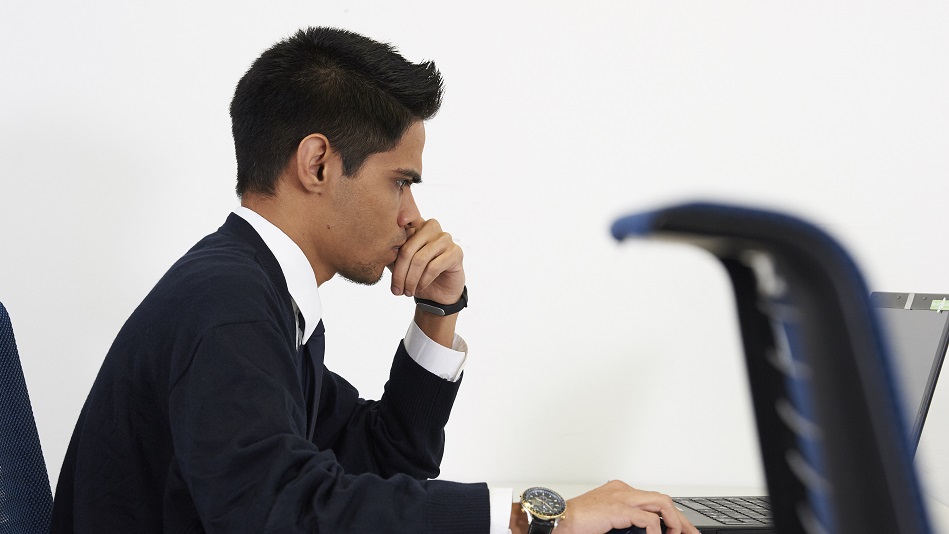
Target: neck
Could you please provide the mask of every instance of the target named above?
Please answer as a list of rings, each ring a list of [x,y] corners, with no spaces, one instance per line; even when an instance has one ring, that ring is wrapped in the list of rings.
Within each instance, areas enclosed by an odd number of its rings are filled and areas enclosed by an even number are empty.
[[[303,252],[310,264],[315,276],[318,286],[332,278],[336,273],[324,265],[319,256],[317,248],[313,243],[317,240],[307,230],[306,210],[278,195],[265,195],[254,193],[244,193],[241,198],[241,205],[254,211],[286,234]]]

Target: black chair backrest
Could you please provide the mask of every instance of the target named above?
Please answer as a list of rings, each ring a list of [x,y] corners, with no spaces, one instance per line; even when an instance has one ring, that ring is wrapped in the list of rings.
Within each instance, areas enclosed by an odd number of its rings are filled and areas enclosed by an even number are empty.
[[[34,416],[23,373],[9,315],[5,307],[0,302],[0,534],[13,533],[48,533],[52,501],[50,484],[35,423]]]
[[[633,236],[666,238],[701,246],[721,260],[733,284],[765,473],[777,531],[787,533],[879,532],[924,534],[931,532],[912,461],[911,444],[886,343],[871,306],[868,289],[856,264],[841,246],[824,231],[800,219],[770,211],[706,203],[690,203],[626,217],[616,220],[611,231],[617,239]]]

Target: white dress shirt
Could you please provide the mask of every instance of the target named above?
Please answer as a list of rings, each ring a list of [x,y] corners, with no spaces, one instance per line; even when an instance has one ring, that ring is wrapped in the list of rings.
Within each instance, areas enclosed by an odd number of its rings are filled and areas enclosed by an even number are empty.
[[[315,275],[309,262],[302,251],[290,237],[259,214],[248,208],[239,206],[233,212],[251,225],[274,255],[286,279],[288,290],[295,306],[304,319],[305,330],[300,333],[300,343],[306,343],[322,317],[322,307]],[[461,376],[467,357],[468,347],[464,340],[456,333],[451,349],[431,340],[412,320],[404,339],[406,350],[410,357],[426,370],[446,380],[457,381]],[[509,534],[509,521],[513,490],[505,488],[490,488],[491,518],[491,534]]]

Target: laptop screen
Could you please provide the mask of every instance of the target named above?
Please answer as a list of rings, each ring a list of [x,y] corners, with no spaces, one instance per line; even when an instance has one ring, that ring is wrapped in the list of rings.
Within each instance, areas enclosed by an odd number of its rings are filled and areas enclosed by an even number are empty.
[[[935,388],[937,378],[949,344],[949,294],[898,293],[874,292],[871,296],[871,301],[879,313],[880,320],[890,346],[894,367],[903,398],[904,419],[910,427],[913,446],[917,446]]]

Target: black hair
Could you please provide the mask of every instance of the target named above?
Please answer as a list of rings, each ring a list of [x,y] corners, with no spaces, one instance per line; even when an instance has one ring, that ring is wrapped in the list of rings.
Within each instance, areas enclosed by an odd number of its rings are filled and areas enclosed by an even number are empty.
[[[273,45],[256,60],[238,83],[230,108],[237,163],[237,193],[254,192],[272,195],[278,177],[294,154],[301,140],[312,133],[322,133],[341,155],[344,174],[354,175],[368,156],[393,148],[413,121],[430,119],[441,106],[443,80],[433,62],[411,63],[390,46],[349,31],[334,28],[314,27],[298,31],[295,35]]]

